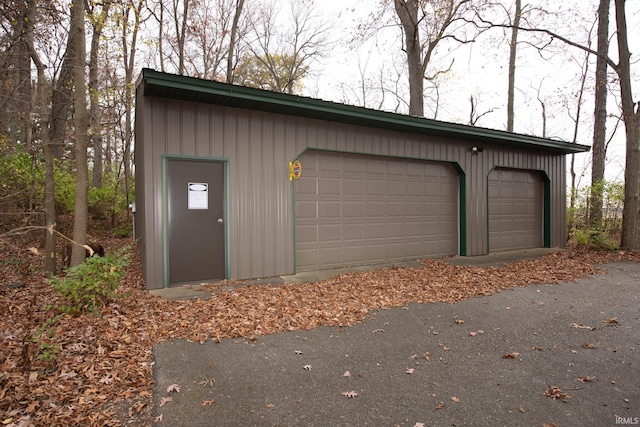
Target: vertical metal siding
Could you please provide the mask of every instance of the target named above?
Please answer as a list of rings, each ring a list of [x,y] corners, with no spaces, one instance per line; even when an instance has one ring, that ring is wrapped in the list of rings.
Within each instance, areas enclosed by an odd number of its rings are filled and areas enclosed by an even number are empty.
[[[565,238],[565,161],[563,155],[551,155],[539,151],[519,150],[502,146],[434,136],[411,134],[274,114],[147,97],[140,105],[138,120],[142,120],[136,144],[144,144],[142,151],[144,159],[137,159],[137,170],[147,187],[138,186],[138,191],[144,191],[146,204],[140,207],[137,226],[142,227],[146,262],[145,267],[150,288],[162,286],[162,155],[197,156],[227,159],[229,167],[227,187],[229,194],[227,218],[230,277],[238,279],[294,273],[293,203],[292,188],[288,178],[288,164],[309,148],[337,151],[456,162],[466,175],[467,255],[480,255],[488,252],[487,177],[494,167],[544,170],[551,180],[551,246],[562,246]],[[474,145],[483,146],[484,152],[473,154],[469,148]]]

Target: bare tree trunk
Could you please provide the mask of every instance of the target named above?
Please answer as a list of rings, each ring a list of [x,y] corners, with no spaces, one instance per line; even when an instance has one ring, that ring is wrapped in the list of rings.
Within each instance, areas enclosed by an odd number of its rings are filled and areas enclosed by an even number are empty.
[[[101,114],[99,103],[99,91],[98,60],[100,40],[109,11],[111,5],[111,1],[105,1],[99,14],[94,16],[92,37],[90,51],[89,74],[90,114],[91,142],[93,149],[93,171],[92,188],[102,188],[103,161]]]
[[[602,185],[604,180],[606,151],[605,147],[606,131],[607,73],[607,60],[609,45],[608,35],[609,23],[609,12],[610,0],[600,0],[598,11],[597,57],[595,79],[595,95],[594,126],[592,150],[591,195],[591,203],[589,215],[589,224],[591,228],[600,228],[602,224],[603,212],[602,213],[603,193]]]
[[[405,37],[405,50],[407,57],[407,61],[409,77],[409,90],[410,94],[409,111],[409,115],[424,117],[424,75],[422,59],[422,47],[420,42],[419,31],[418,13],[419,7],[418,0],[394,0],[395,9],[402,26]]]
[[[237,0],[236,5],[235,13],[233,21],[230,35],[229,48],[229,52],[227,58],[226,83],[233,83],[233,64],[236,41],[238,29],[238,25],[244,4],[244,0]]]
[[[131,163],[130,158],[131,142],[133,130],[132,122],[133,100],[133,76],[137,46],[137,36],[140,29],[141,15],[142,8],[144,4],[144,0],[138,0],[137,5],[130,3],[131,9],[127,9],[124,20],[128,23],[129,15],[129,11],[133,11],[134,17],[133,27],[130,34],[128,24],[123,25],[122,32],[123,63],[125,70],[125,93],[124,97],[125,111],[125,126],[123,138],[123,157],[126,203],[129,204],[129,182],[131,174]],[[183,54],[181,54],[181,64],[184,65],[183,59]],[[130,44],[128,43],[129,35],[132,38]],[[188,8],[185,4],[185,14]],[[129,215],[129,209],[126,214]]]
[[[164,23],[164,8],[163,1],[159,0],[160,10],[160,17],[158,21],[159,22],[158,33],[158,48],[159,52],[161,72],[165,72],[164,58],[163,43],[164,35],[163,31]]]
[[[179,0],[173,0],[173,15],[176,34],[176,41],[178,53],[178,67],[177,74],[182,75],[184,74],[185,58],[185,51],[186,31],[189,6],[189,0],[182,0],[182,12],[181,17],[178,12]]]
[[[583,71],[581,76],[581,80],[576,109],[576,115],[574,121],[574,130],[572,139],[572,143],[576,143],[577,141],[582,109],[582,103],[584,95],[587,76],[589,69],[589,54],[587,53],[584,60]],[[568,236],[574,227],[575,213],[574,212],[577,194],[575,164],[575,154],[571,154],[570,173],[571,178],[570,199],[570,211],[571,213],[568,220]]]
[[[619,57],[618,72],[620,79],[621,99],[626,138],[625,190],[625,199],[623,213],[622,233],[621,246],[626,249],[639,250],[640,246],[639,220],[640,214],[640,105],[636,106],[633,100],[630,69],[630,57],[624,0],[615,0],[615,6],[617,26],[617,37]]]
[[[50,123],[50,136],[54,158],[61,159],[64,153],[66,137],[66,132],[69,112],[71,108],[73,96],[72,90],[73,86],[73,66],[72,62],[75,55],[75,49],[77,44],[73,33],[69,32],[65,54],[57,81],[53,88]]]
[[[71,33],[73,33],[76,42],[73,66],[74,95],[73,99],[75,132],[74,152],[76,175],[76,189],[74,213],[73,240],[79,244],[86,244],[88,221],[88,173],[87,156],[88,134],[88,118],[86,100],[86,83],[85,79],[86,57],[85,34],[85,16],[84,1],[73,2],[71,9]],[[86,250],[82,246],[73,245],[71,257],[71,267],[84,263]]]
[[[515,14],[512,28],[511,29],[510,56],[509,60],[508,79],[507,130],[509,132],[513,132],[514,128],[514,107],[515,85],[516,56],[517,50],[517,44],[518,30],[522,13],[521,0],[516,0],[515,5]]]
[[[49,105],[47,99],[47,80],[45,76],[45,67],[35,49],[33,37],[37,0],[29,0],[27,13],[26,45],[37,70],[37,105],[40,122],[40,135],[42,142],[44,154],[45,168],[44,205],[45,217],[45,226],[50,230],[45,233],[45,271],[52,274],[56,274],[56,234],[53,232],[56,222],[54,167],[53,166],[54,161],[53,148],[50,139],[49,128],[50,122]]]

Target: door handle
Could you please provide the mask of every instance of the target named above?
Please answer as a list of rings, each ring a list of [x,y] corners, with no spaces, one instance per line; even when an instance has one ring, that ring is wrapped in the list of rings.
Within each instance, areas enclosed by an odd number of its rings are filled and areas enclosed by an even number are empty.
[[[223,219],[221,218],[220,218],[216,221],[220,224],[224,223],[223,222]]]

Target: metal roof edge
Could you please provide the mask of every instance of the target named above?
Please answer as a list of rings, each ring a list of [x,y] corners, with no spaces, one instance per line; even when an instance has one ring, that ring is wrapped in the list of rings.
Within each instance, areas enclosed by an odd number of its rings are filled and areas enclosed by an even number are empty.
[[[324,113],[323,119],[349,123],[355,120],[369,125],[397,130],[446,136],[460,136],[490,142],[532,146],[539,149],[558,150],[566,154],[586,152],[590,150],[589,146],[510,132],[430,119],[371,109],[308,97],[286,94],[203,79],[166,73],[147,68],[143,68],[137,84],[145,84],[157,87],[195,93],[212,97],[207,99],[211,104],[216,98],[249,102],[253,103],[257,106],[276,106],[286,108],[286,114],[312,117],[311,113]]]

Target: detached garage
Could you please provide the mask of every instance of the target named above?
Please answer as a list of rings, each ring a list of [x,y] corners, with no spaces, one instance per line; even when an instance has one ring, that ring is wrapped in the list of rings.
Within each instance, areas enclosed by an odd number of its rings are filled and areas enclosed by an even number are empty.
[[[450,255],[471,256],[516,249],[563,246],[565,240],[565,154],[588,151],[588,146],[372,110],[336,103],[157,72],[145,68],[137,84],[135,164],[136,168],[136,236],[148,289],[153,289],[212,280],[268,277],[304,271]]]

